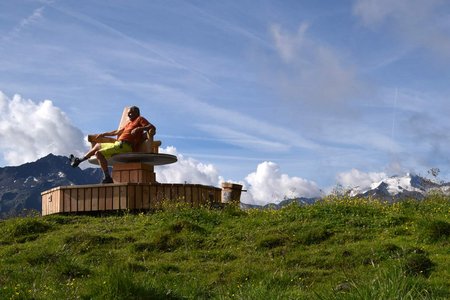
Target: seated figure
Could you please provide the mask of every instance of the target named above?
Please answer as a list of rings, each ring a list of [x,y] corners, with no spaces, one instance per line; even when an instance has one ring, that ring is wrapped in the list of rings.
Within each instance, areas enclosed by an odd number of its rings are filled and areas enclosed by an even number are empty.
[[[85,154],[83,158],[78,158],[71,154],[70,159],[72,167],[76,167],[82,162],[89,159],[91,156],[95,155],[104,174],[104,178],[101,183],[114,183],[109,173],[107,159],[114,155],[137,151],[142,147],[142,143],[147,137],[147,142],[146,144],[151,146],[153,143],[153,137],[156,132],[156,127],[140,115],[139,107],[133,106],[127,109],[127,116],[128,120],[125,125],[116,130],[95,135],[89,135],[88,140],[91,144],[91,149]],[[152,149],[144,149],[144,151],[152,152]],[[113,138],[113,136],[117,136],[117,138]],[[144,135],[146,132],[146,137]]]

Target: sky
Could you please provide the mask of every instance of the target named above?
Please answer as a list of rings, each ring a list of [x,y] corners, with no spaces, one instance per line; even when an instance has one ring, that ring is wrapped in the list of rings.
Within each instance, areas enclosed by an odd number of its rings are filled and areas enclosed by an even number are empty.
[[[430,168],[439,168],[441,180],[449,180],[450,115],[450,2],[442,0],[360,0],[274,1],[120,0],[89,1],[69,0],[0,0],[0,166],[11,166],[33,161],[50,153],[61,155],[82,154],[87,150],[86,134],[116,130],[124,106],[139,105],[142,114],[158,128],[155,138],[162,141],[161,152],[178,155],[179,163],[155,168],[160,182],[187,182],[217,185],[222,181],[241,182],[248,191],[242,198],[249,203],[277,202],[288,197],[313,197],[325,194],[337,187],[368,186],[373,181],[410,172],[426,176]]]

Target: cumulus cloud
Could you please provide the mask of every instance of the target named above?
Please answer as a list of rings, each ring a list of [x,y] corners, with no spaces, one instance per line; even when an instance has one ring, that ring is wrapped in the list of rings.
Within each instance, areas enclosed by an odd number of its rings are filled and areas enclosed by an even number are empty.
[[[322,192],[316,183],[297,177],[291,177],[286,174],[282,174],[277,164],[270,162],[263,162],[258,165],[255,172],[250,173],[244,180],[226,180],[228,182],[232,182],[242,184],[247,191],[241,194],[241,201],[246,203],[264,205],[270,203],[277,203],[286,198],[307,197],[317,197],[322,195]],[[187,157],[177,152],[176,148],[170,146],[159,150],[162,153],[176,155],[179,161],[174,164],[156,167],[157,181],[165,183],[187,183],[219,186],[225,181],[219,174],[218,170],[211,164],[204,164],[192,158]]]
[[[273,203],[277,203],[286,198],[307,197],[316,197],[321,196],[322,192],[316,183],[297,177],[291,177],[286,174],[282,174],[277,164],[275,163],[266,161],[258,165],[256,171],[248,175],[245,180],[248,192],[243,194],[240,201],[247,203],[262,204]]]
[[[157,166],[155,170],[158,181],[164,183],[184,183],[199,184],[217,186],[222,180],[218,173],[218,171],[214,165],[202,163],[194,159],[178,153],[175,147],[170,146],[165,148],[161,148],[160,152],[177,156],[178,161],[173,164],[161,166]]]
[[[362,191],[363,190],[369,189],[372,183],[381,181],[389,176],[383,172],[376,173],[378,172],[369,172],[367,173],[354,169],[349,170],[351,171],[339,173],[336,177],[337,183],[342,185],[345,188],[356,188]]]
[[[14,95],[12,99],[8,98],[5,94],[0,91],[0,150],[6,163],[10,165],[17,165],[38,159],[50,153],[64,155],[74,152],[79,153],[83,151],[81,147],[84,145],[82,132],[71,124],[70,120],[67,117],[58,107],[54,106],[52,101],[47,100],[37,103],[31,100],[24,99],[19,95]]]

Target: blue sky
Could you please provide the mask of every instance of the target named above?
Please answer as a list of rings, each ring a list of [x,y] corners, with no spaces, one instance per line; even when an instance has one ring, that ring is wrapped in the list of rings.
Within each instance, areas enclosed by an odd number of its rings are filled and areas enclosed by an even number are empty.
[[[442,179],[449,179],[448,158],[450,124],[447,117],[450,112],[448,101],[450,76],[450,2],[437,0],[268,1],[167,1],[62,1],[2,0],[0,4],[0,135],[0,166],[12,165],[34,160],[48,152],[65,155],[72,149],[81,152],[86,149],[82,140],[86,134],[115,129],[124,106],[136,105],[157,128],[157,138],[163,141],[163,147],[171,146],[188,161],[213,168],[216,175],[226,180],[243,181],[249,185],[257,176],[280,183],[290,181],[289,189],[300,181],[326,189],[336,184],[354,185],[369,178],[412,172],[424,174],[432,167],[440,167]],[[258,174],[258,166],[275,176]],[[26,141],[17,140],[24,134]]]

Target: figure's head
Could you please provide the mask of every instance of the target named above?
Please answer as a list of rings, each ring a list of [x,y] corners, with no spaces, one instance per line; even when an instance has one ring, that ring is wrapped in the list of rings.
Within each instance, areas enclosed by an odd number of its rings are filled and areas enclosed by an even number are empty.
[[[132,121],[138,117],[140,116],[140,111],[138,107],[136,106],[131,106],[128,111],[128,116],[131,121]]]

